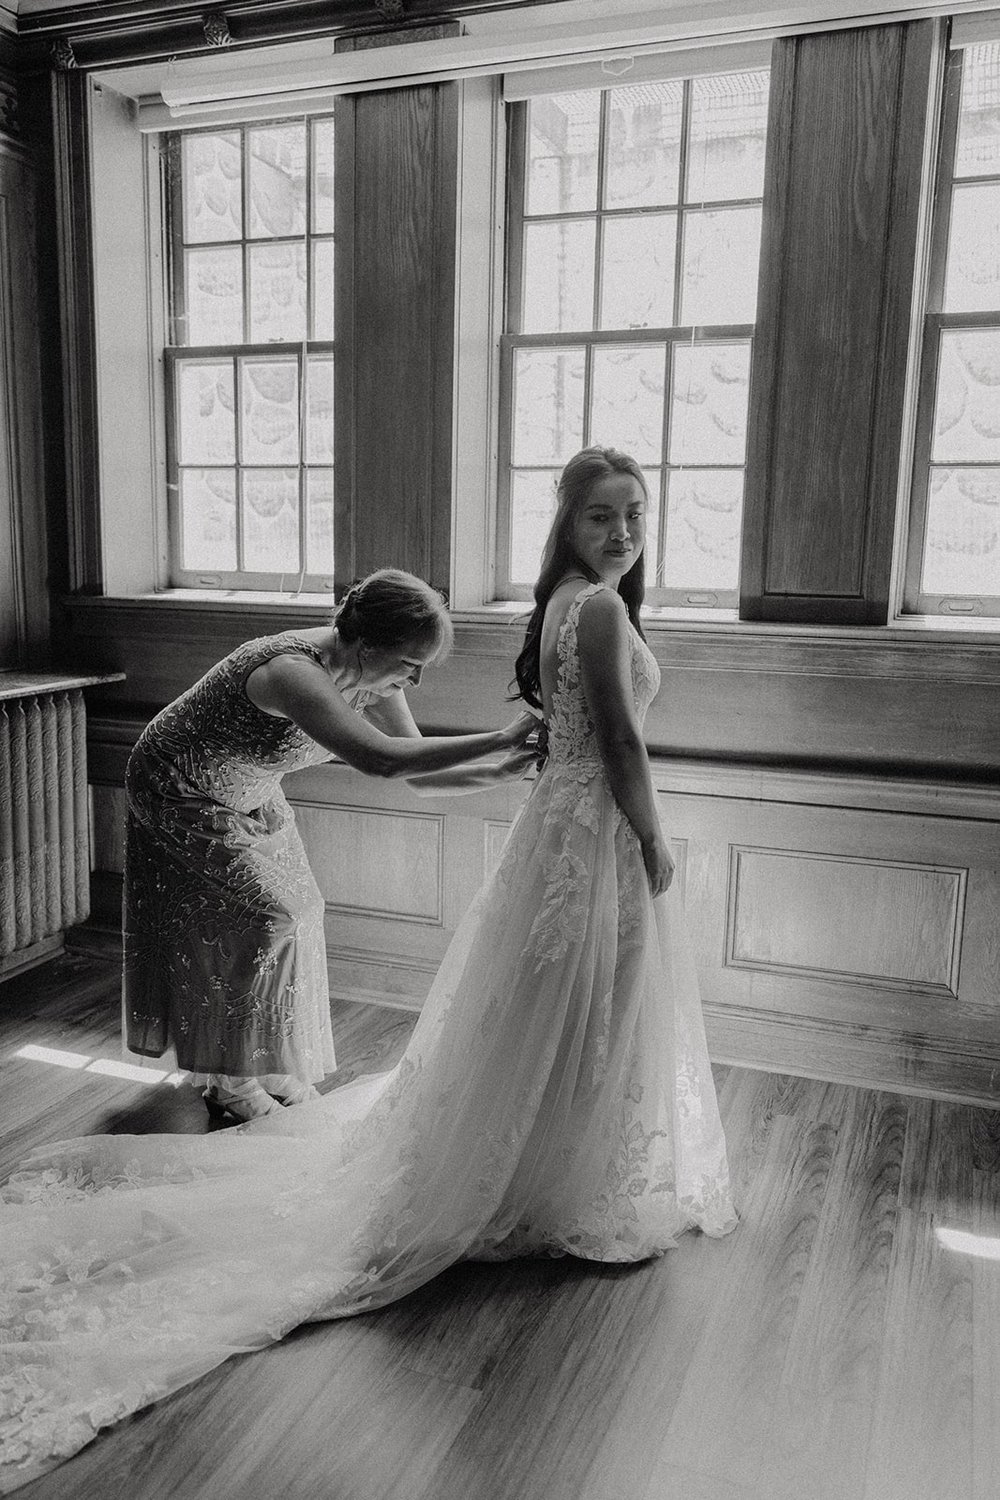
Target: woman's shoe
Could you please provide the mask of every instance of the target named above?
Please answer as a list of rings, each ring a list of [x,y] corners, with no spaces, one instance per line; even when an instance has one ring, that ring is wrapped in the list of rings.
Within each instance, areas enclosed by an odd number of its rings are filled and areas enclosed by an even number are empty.
[[[251,1120],[266,1116],[280,1106],[277,1100],[267,1093],[257,1080],[251,1079],[234,1087],[226,1087],[218,1083],[209,1084],[204,1091],[203,1096],[209,1116],[215,1122],[230,1124],[246,1123]]]
[[[290,1074],[284,1075],[265,1075],[260,1081],[269,1094],[281,1105],[286,1106],[303,1103],[319,1097],[318,1092],[314,1086]]]

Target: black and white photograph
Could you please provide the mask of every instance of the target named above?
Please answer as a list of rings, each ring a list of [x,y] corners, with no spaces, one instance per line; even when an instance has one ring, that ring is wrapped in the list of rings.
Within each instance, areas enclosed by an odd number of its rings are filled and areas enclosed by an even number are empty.
[[[1000,1495],[1000,13],[995,0],[90,0],[0,0],[0,1494],[31,1500],[997,1500]]]

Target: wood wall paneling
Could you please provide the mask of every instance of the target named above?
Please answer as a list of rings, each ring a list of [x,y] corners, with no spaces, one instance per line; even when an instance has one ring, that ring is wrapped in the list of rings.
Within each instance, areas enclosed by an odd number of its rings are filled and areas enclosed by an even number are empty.
[[[90,83],[86,74],[62,67],[51,74],[51,126],[54,137],[56,257],[59,277],[63,434],[67,510],[69,587],[84,594],[99,594],[103,587],[102,535],[97,405],[92,214],[90,184],[88,99]]]
[[[309,861],[329,910],[384,916],[400,921],[417,921],[440,926],[443,920],[443,819],[438,815],[400,813],[295,800],[296,818]]]
[[[879,624],[887,621],[901,421],[918,225],[921,170],[936,22],[923,21],[784,39],[774,45],[757,330],[754,346],[740,612],[745,618]]]
[[[967,871],[805,851],[732,847],[731,854],[726,964],[771,973],[797,974],[956,998]]]
[[[452,426],[459,102],[455,83],[347,95],[336,101],[337,189],[338,257],[336,308],[338,349],[336,401],[339,442],[335,484],[339,529],[352,528],[351,542],[337,571],[342,583],[383,566],[403,567],[447,591],[450,583]],[[336,44],[345,50],[365,44],[365,38],[347,38]],[[449,35],[455,28],[433,28],[434,34]],[[372,41],[400,40],[393,34]]]
[[[483,880],[490,878],[498,866],[502,850],[510,831],[510,823],[487,819],[483,822]]]
[[[767,627],[687,630],[651,624],[647,631],[663,677],[661,690],[646,719],[646,737],[653,754],[817,768],[851,768],[857,773],[988,779],[1000,774],[1000,672],[995,645],[987,640],[964,642],[937,635],[846,640],[840,635],[785,635]],[[70,627],[65,644],[67,660],[126,673],[125,683],[102,691],[108,716],[146,717],[181,693],[224,654],[253,635],[317,624],[317,613],[289,601],[249,612],[238,604],[76,598],[65,603]],[[506,695],[523,633],[523,617],[505,621],[457,621],[455,650],[444,665],[429,672],[411,700],[419,723],[428,731],[469,731],[497,726],[509,711]]]
[[[24,147],[0,137],[0,667],[43,665],[48,653],[49,611],[46,589],[48,569],[41,415],[42,404],[36,233],[36,177],[33,161]]]
[[[653,771],[695,954],[710,1045],[716,1059],[852,1082],[990,1101],[1000,1069],[1000,809],[995,784],[977,787],[656,760]],[[370,779],[339,764],[298,772],[286,782],[328,907],[326,927],[330,981],[333,994],[418,1008],[468,902],[492,867],[528,787],[520,782],[457,798],[418,798],[401,782]],[[120,791],[112,782],[94,785],[96,860],[120,864]],[[91,741],[92,775],[117,777],[121,745]]]

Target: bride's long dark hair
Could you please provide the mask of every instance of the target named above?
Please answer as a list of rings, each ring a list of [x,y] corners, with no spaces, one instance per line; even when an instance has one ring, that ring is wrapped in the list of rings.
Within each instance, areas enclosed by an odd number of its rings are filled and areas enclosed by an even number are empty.
[[[544,546],[540,573],[533,590],[535,605],[527,626],[523,647],[515,663],[516,692],[511,695],[541,709],[540,652],[542,624],[547,603],[556,586],[567,573],[577,572],[596,583],[597,575],[580,560],[573,548],[572,533],[575,520],[596,482],[612,474],[626,474],[636,479],[649,502],[646,482],[637,461],[629,455],[613,448],[593,446],[582,450],[565,464],[557,485],[557,510]],[[641,637],[645,638],[640,624],[640,610],[644,595],[644,551],[618,583],[618,591],[625,603],[629,618]]]

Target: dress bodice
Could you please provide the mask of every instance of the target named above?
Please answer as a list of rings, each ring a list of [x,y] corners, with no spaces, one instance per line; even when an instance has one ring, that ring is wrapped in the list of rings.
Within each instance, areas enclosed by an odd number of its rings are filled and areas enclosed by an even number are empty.
[[[209,670],[190,689],[156,715],[141,736],[134,751],[136,775],[141,762],[144,781],[164,794],[205,796],[225,806],[244,811],[260,806],[276,789],[278,781],[285,773],[329,760],[332,754],[291,721],[264,713],[248,697],[244,686],[252,670],[281,654],[304,654],[321,664],[321,655],[314,643],[291,631],[246,642]]]
[[[609,586],[603,583],[595,583],[586,586],[575,596],[560,627],[557,638],[558,673],[548,728],[549,763],[553,766],[579,767],[600,764],[601,758],[594,725],[587,704],[582,684],[578,644],[578,625],[581,608],[588,598]],[[638,717],[641,724],[659,688],[660,672],[652,652],[635,630],[629,626],[629,647],[632,688]]]

